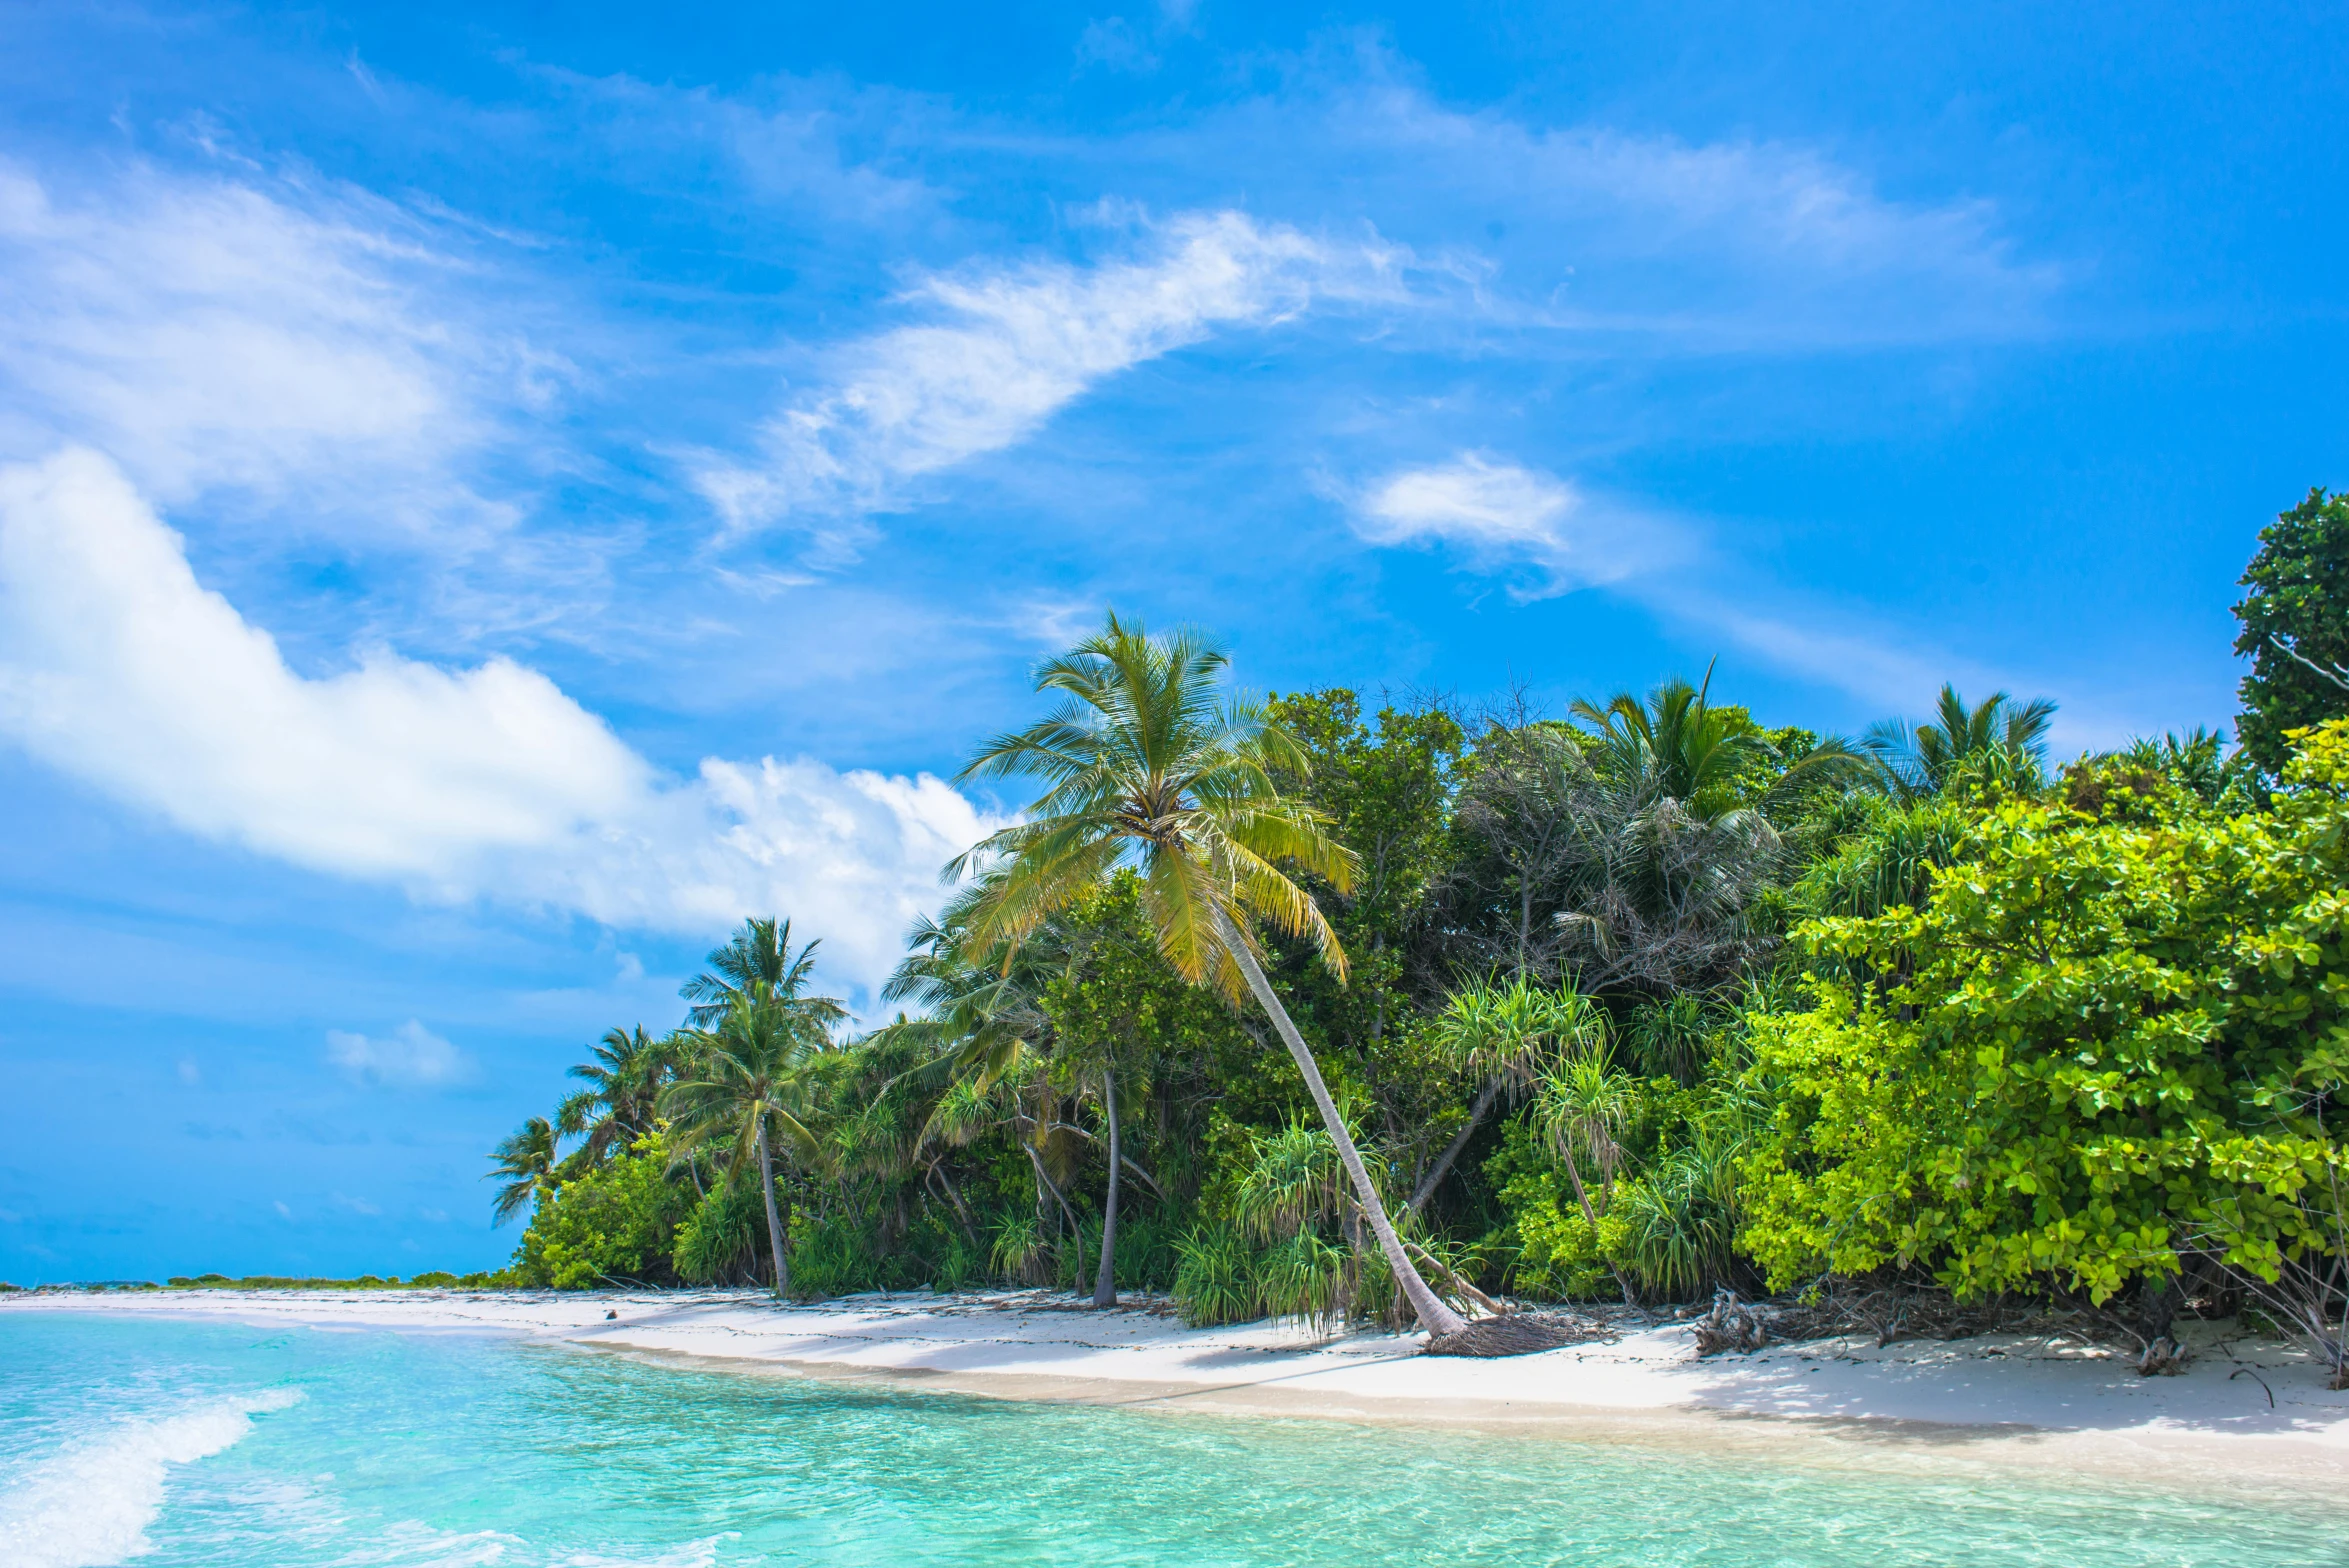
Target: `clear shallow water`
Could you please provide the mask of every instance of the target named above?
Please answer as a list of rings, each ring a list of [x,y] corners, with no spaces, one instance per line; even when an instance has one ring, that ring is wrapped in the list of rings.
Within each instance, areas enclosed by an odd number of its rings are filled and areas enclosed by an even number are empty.
[[[2348,1515],[1949,1476],[1841,1472],[1648,1448],[999,1402],[794,1379],[650,1366],[603,1354],[484,1338],[257,1329],[189,1322],[22,1313],[0,1318],[0,1562],[16,1567],[235,1565],[239,1568],[820,1564],[1323,1564],[1864,1565],[2206,1565],[2247,1568],[2349,1564]]]

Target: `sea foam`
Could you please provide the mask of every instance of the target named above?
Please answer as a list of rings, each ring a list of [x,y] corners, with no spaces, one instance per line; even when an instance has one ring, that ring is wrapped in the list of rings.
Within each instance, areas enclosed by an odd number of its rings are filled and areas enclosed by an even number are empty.
[[[169,1468],[221,1453],[250,1432],[252,1414],[288,1407],[300,1398],[296,1391],[279,1389],[206,1400],[162,1413],[119,1421],[32,1468],[0,1495],[0,1559],[15,1568],[107,1568],[148,1549],[145,1531],[160,1512]]]

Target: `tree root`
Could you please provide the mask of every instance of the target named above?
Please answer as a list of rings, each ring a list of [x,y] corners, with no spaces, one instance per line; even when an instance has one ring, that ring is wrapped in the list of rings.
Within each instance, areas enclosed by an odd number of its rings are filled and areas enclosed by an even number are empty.
[[[1534,1354],[1600,1337],[1610,1337],[1602,1328],[1593,1333],[1590,1327],[1571,1321],[1515,1313],[1473,1320],[1454,1334],[1431,1337],[1421,1352],[1426,1355],[1489,1358]]]

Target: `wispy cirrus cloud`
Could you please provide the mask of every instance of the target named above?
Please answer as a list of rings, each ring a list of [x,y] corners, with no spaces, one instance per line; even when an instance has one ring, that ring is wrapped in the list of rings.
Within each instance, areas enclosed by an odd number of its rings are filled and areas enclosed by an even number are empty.
[[[1865,165],[1817,142],[1743,134],[1700,139],[1588,119],[1541,119],[1513,106],[1460,106],[1437,97],[1413,65],[1372,36],[1337,34],[1287,62],[1281,90],[1201,108],[1187,119],[1060,151],[1074,169],[1120,173],[1136,193],[1189,184],[1198,170],[1243,167],[1252,205],[1315,226],[1367,220],[1432,264],[1446,261],[1468,285],[1436,301],[1455,308],[1425,313],[1424,332],[1474,322],[1537,334],[1507,347],[1479,337],[1479,353],[1521,359],[1571,352],[1800,352],[2017,338],[2056,330],[2060,300],[2077,269],[2018,241],[2010,214],[1991,198],[1957,191],[1894,192]],[[1266,146],[1282,148],[1280,160],[1253,159]]]
[[[1148,229],[1139,255],[1086,267],[1060,262],[980,264],[924,277],[902,302],[934,318],[855,341],[834,352],[826,383],[791,403],[764,426],[754,455],[706,463],[698,483],[736,533],[788,521],[815,534],[821,548],[835,555],[853,548],[859,516],[904,505],[918,480],[1025,440],[1068,404],[1111,376],[1225,329],[1260,327],[1304,311],[1317,296],[1392,289],[1393,256],[1369,246],[1334,248],[1290,228],[1224,211],[1183,215]]]
[[[445,307],[463,261],[436,249],[415,217],[361,193],[168,173],[142,166],[76,184],[70,198],[23,168],[0,162],[0,439],[20,456],[74,439],[108,450],[156,494],[176,503],[219,484],[278,491],[308,481],[358,479],[381,503],[386,475],[448,491],[454,464],[476,452],[511,412],[545,408],[571,367],[512,333],[488,333]]]
[[[1503,580],[1512,599],[1525,603],[1591,586],[1634,601],[1676,625],[1744,649],[1782,671],[1896,710],[1912,707],[1944,681],[1955,680],[1978,692],[2014,683],[1980,663],[1934,645],[1851,606],[1792,602],[1748,575],[1736,597],[1719,592],[1720,552],[1694,529],[1670,517],[1620,502],[1594,504],[1582,489],[1557,475],[1486,452],[1462,452],[1445,461],[1393,470],[1343,496],[1358,537],[1380,547],[1441,547],[1455,552],[1459,569]],[[2068,723],[2067,734],[2107,741],[2115,725],[2101,714]]]

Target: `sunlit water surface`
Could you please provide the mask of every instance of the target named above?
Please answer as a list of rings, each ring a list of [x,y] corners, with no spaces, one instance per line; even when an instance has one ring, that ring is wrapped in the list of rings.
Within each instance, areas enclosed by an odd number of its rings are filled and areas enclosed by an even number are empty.
[[[1054,1564],[1292,1564],[1923,1565],[2349,1565],[2342,1514],[2314,1505],[2205,1500],[1929,1467],[1891,1473],[1649,1447],[990,1401],[833,1382],[642,1364],[619,1356],[484,1337],[257,1329],[181,1321],[22,1313],[0,1318],[0,1562],[16,1568],[369,1565]]]

